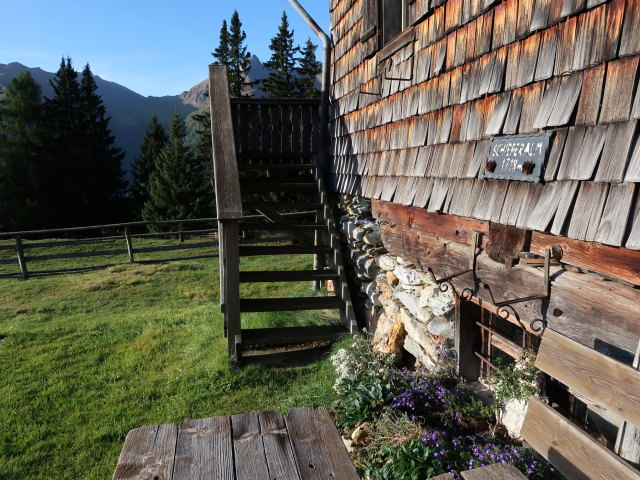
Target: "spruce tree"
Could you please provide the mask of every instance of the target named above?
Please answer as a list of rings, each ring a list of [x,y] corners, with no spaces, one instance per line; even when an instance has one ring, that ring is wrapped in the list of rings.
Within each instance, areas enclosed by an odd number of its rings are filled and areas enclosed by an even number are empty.
[[[219,46],[211,53],[220,65],[229,66],[230,62],[230,36],[227,25],[227,21],[223,19],[223,21],[219,36]]]
[[[251,55],[244,44],[246,38],[246,34],[242,29],[242,24],[240,21],[238,12],[234,11],[231,19],[229,43],[230,53],[230,62],[228,68],[229,91],[232,97],[238,97],[242,96],[242,89],[247,85],[246,78],[250,70],[250,63]]]
[[[43,192],[44,200],[48,206],[47,228],[83,225],[85,207],[79,199],[81,188],[79,178],[84,167],[81,140],[84,134],[82,108],[80,98],[80,86],[77,79],[77,73],[72,67],[71,58],[62,59],[60,66],[54,77],[50,82],[54,95],[50,98],[45,98],[44,109],[47,126],[46,142],[47,150],[47,163],[50,168],[47,180],[56,190]]]
[[[301,56],[299,60],[299,65],[297,69],[298,92],[298,96],[302,98],[318,98],[320,93],[315,86],[318,74],[322,73],[322,63],[316,60],[316,53],[317,46],[312,43],[308,38],[301,52]]]
[[[41,199],[42,189],[51,188],[45,175],[43,150],[44,120],[42,109],[40,86],[34,81],[29,72],[25,70],[15,77],[4,92],[0,92],[0,228],[11,230],[41,228],[46,206]]]
[[[207,201],[210,188],[206,182],[206,174],[200,161],[189,146],[185,144],[186,131],[185,122],[176,110],[172,117],[169,129],[169,138],[159,155],[154,170],[149,174],[148,191],[149,197],[142,210],[142,219],[151,221],[196,218],[209,214]],[[181,229],[182,225],[177,225],[173,228]]]
[[[77,179],[81,182],[80,195],[87,208],[83,215],[85,223],[115,221],[122,212],[124,189],[126,185],[123,179],[122,161],[125,153],[114,145],[115,138],[111,133],[109,127],[109,120],[101,97],[97,92],[97,87],[88,63],[83,70],[80,86],[80,99],[83,133],[82,141],[83,147],[82,178]]]
[[[262,83],[262,89],[270,98],[291,98],[295,97],[297,93],[296,70],[296,55],[298,51],[298,47],[294,47],[293,40],[294,31],[290,30],[286,12],[283,12],[280,26],[276,35],[272,39],[269,47],[272,52],[271,59],[264,64],[269,70],[269,76]]]
[[[139,219],[144,205],[148,198],[149,177],[151,172],[154,168],[160,153],[167,140],[167,135],[164,128],[160,123],[157,116],[153,115],[150,120],[149,124],[142,137],[138,157],[135,158],[132,167],[132,182],[130,192],[131,208],[134,218]]]

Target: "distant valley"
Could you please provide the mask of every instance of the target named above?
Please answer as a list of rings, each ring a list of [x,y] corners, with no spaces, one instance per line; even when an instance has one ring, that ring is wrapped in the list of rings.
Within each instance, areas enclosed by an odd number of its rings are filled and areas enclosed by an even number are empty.
[[[119,84],[102,79],[94,73],[94,77],[108,114],[111,118],[110,123],[111,130],[116,140],[116,145],[125,151],[126,155],[123,167],[128,172],[134,159],[138,154],[138,148],[140,140],[152,115],[156,114],[163,124],[167,125],[171,115],[176,107],[182,115],[187,115],[202,107],[207,105],[208,80],[205,80],[179,95],[156,97],[145,97]],[[48,81],[56,74],[37,68],[30,68],[18,63],[0,64],[0,86],[7,86],[14,77],[24,70],[28,70],[36,82],[41,86],[43,98],[53,96],[53,90]],[[269,74],[259,59],[253,55],[250,76],[250,80],[266,78]]]

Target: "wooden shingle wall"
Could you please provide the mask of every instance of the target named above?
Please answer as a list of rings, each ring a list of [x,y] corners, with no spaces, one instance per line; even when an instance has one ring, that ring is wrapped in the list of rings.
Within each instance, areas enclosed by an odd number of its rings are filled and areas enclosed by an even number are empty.
[[[336,191],[554,234],[594,242],[640,250],[640,167],[638,65],[640,58],[640,0],[414,0],[408,9],[415,39],[394,52],[381,52],[367,58],[361,41],[364,0],[331,0],[331,22],[334,41],[332,100],[332,186]],[[482,178],[491,136],[540,132],[555,130],[542,184]]]

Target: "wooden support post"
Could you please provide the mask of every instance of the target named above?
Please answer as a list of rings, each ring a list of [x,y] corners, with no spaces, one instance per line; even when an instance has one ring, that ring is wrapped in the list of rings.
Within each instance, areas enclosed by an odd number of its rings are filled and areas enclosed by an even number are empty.
[[[132,239],[130,234],[130,230],[129,226],[125,226],[124,231],[129,263],[134,263],[134,251],[132,245]]]
[[[314,270],[321,270],[325,268],[326,264],[325,254],[315,254],[314,257],[313,266]],[[322,231],[316,230],[314,238],[314,246],[322,246],[324,241],[324,236]],[[318,209],[316,213],[316,223],[325,223],[322,210]],[[320,290],[322,286],[322,282],[320,280],[316,280],[312,282],[312,290],[316,291]]]
[[[15,240],[16,244],[16,251],[18,262],[21,272],[22,279],[25,280],[28,278],[28,274],[22,241],[20,236],[16,236]]]
[[[640,429],[637,427],[623,420],[619,428],[616,444],[614,449],[615,453],[619,455],[637,468],[640,468]],[[633,368],[640,369],[640,341],[639,343],[633,363]]]
[[[220,222],[220,241],[223,246],[224,252],[224,256],[220,258],[221,269],[221,276],[224,280],[221,284],[221,288],[224,298],[223,310],[228,342],[229,356],[235,360],[239,360],[240,354],[237,348],[241,343],[240,305],[239,294],[239,246],[238,242],[239,234],[239,230],[238,221],[228,221]]]
[[[458,362],[458,367],[459,373],[466,381],[476,381],[479,377],[481,373],[480,366],[480,362],[475,353],[476,346],[478,338],[478,329],[475,324],[479,319],[480,307],[468,302],[464,302],[456,295],[455,312],[455,346]]]

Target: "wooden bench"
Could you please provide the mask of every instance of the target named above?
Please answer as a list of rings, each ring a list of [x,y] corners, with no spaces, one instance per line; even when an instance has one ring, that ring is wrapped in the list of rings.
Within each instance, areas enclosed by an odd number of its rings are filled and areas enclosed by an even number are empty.
[[[498,463],[461,472],[461,476],[463,480],[527,480],[527,477],[511,464],[505,464]],[[455,480],[455,477],[450,473],[446,473],[432,478],[428,480]]]
[[[113,479],[118,480],[132,479],[141,480],[185,480],[190,479],[225,480],[360,480],[343,442],[326,408],[293,408],[285,415],[275,412],[267,411],[186,421],[179,425],[169,424],[141,427],[130,431],[126,438]]]
[[[588,401],[605,407],[636,426],[640,426],[640,371],[616,361],[559,334],[548,328],[542,339],[536,361],[536,367],[569,387]],[[640,472],[604,447],[559,413],[536,398],[531,396],[521,435],[524,439],[570,480],[640,480]]]

